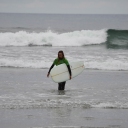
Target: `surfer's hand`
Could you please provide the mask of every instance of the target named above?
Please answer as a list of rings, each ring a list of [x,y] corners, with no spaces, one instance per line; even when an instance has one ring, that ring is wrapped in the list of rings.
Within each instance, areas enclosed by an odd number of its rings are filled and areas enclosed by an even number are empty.
[[[49,73],[48,72],[47,77],[49,77]]]

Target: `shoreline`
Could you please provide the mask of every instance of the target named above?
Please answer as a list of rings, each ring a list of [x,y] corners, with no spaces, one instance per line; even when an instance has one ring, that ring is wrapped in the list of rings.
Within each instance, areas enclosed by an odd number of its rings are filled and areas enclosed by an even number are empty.
[[[30,68],[26,67],[13,67],[9,66],[11,67],[2,66],[1,65],[0,70],[3,69],[1,70],[8,69],[17,69],[18,70],[22,69],[25,70],[23,69],[32,70],[49,70],[49,68],[32,68],[28,67]],[[82,72],[86,71],[97,72],[128,72],[128,70],[121,70],[123,69],[117,70],[108,70],[102,69],[98,69],[84,68],[86,69]]]

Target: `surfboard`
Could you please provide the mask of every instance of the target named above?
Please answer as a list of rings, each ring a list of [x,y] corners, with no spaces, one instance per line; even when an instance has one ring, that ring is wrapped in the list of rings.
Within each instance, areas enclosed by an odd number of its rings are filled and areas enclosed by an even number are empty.
[[[66,64],[60,64],[62,65],[54,66],[50,73],[50,75],[53,81],[57,83],[63,82],[69,80],[69,72],[67,67]],[[71,62],[70,65],[71,70],[72,74],[72,78],[76,77],[77,76],[81,73],[83,73],[81,72],[85,69],[84,62],[80,61],[76,62]]]

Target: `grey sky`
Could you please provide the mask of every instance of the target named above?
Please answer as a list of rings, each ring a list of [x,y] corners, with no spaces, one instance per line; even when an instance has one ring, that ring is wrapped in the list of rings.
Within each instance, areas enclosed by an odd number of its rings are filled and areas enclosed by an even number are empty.
[[[128,0],[0,0],[0,12],[8,12],[25,13],[69,13],[67,14],[73,13],[78,14],[76,13],[85,14],[128,14]]]

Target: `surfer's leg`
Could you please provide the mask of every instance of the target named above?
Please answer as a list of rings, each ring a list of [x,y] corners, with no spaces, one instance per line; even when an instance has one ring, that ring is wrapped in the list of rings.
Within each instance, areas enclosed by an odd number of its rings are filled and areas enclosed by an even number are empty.
[[[66,89],[65,88],[65,86],[66,82],[62,82],[62,90]]]
[[[62,90],[62,83],[58,83],[58,90]]]
[[[62,83],[58,83],[58,90],[64,90],[65,88],[65,83],[67,82],[60,82]]]

